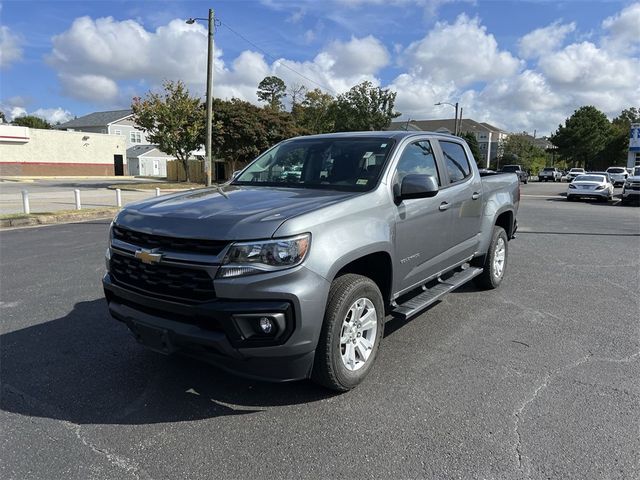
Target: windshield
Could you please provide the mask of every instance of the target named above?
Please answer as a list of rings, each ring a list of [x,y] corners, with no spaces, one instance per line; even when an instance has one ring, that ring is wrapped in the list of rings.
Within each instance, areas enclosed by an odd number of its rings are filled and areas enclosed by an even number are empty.
[[[633,176],[640,176],[640,167],[635,167],[633,174]]]
[[[570,171],[570,173],[584,173],[585,171],[584,169],[580,168],[572,168]]]
[[[507,165],[503,167],[503,172],[515,172],[520,170],[519,166],[517,165]]]
[[[556,169],[551,167],[550,167],[546,167],[542,170],[545,171],[553,171]]]
[[[607,171],[608,173],[619,174],[625,173],[627,171],[623,168],[622,168],[614,167],[616,168],[611,168],[607,169]]]
[[[368,191],[376,185],[394,143],[394,139],[379,137],[329,137],[327,138],[303,138],[282,142],[260,156],[235,179],[233,185],[251,185],[308,188],[322,188],[355,191]]]
[[[577,182],[585,181],[590,182],[600,182],[598,183],[604,182],[605,178],[604,176],[598,175],[580,175],[574,180]]]

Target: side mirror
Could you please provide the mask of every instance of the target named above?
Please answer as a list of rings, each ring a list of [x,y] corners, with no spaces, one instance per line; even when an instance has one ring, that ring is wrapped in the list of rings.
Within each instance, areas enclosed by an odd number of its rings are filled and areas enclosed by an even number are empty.
[[[435,196],[439,191],[438,183],[435,177],[431,175],[417,174],[407,174],[402,180],[399,198],[400,200],[420,198],[426,198]]]
[[[239,174],[243,171],[241,170],[237,170],[232,173],[232,180],[239,176]]]

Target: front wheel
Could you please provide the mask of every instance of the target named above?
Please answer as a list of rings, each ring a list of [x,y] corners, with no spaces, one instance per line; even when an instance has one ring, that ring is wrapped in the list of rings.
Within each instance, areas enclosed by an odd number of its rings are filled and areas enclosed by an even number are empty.
[[[501,227],[495,226],[492,234],[492,238],[487,255],[484,256],[484,261],[482,265],[483,269],[482,273],[474,278],[475,285],[483,289],[494,289],[499,286],[504,276],[507,264],[508,250],[508,239],[505,230]]]
[[[312,380],[330,389],[343,392],[351,389],[358,385],[368,374],[375,360],[384,329],[384,305],[381,293],[375,282],[364,276],[353,274],[346,274],[334,280],[330,289],[323,326],[316,351],[312,375]]]

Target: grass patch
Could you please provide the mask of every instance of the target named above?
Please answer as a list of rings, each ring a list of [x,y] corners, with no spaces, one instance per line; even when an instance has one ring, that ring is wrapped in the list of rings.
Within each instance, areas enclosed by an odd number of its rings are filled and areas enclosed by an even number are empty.
[[[110,185],[108,188],[113,190],[120,189],[124,191],[129,190],[155,190],[156,188],[160,188],[160,190],[187,190],[193,188],[202,188],[206,185],[200,183],[188,182],[147,182],[143,183],[131,183]]]

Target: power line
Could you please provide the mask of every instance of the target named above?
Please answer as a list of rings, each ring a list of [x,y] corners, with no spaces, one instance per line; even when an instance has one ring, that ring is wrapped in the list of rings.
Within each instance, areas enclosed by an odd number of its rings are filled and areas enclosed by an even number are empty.
[[[219,24],[224,26],[233,33],[239,37],[269,58],[274,62],[278,61],[279,59],[269,53],[241,34],[225,23],[218,19],[215,23],[219,22]],[[322,84],[312,79],[292,68],[283,62],[279,62],[279,66],[280,65],[324,90],[329,91],[335,95],[338,93],[332,88]]]

